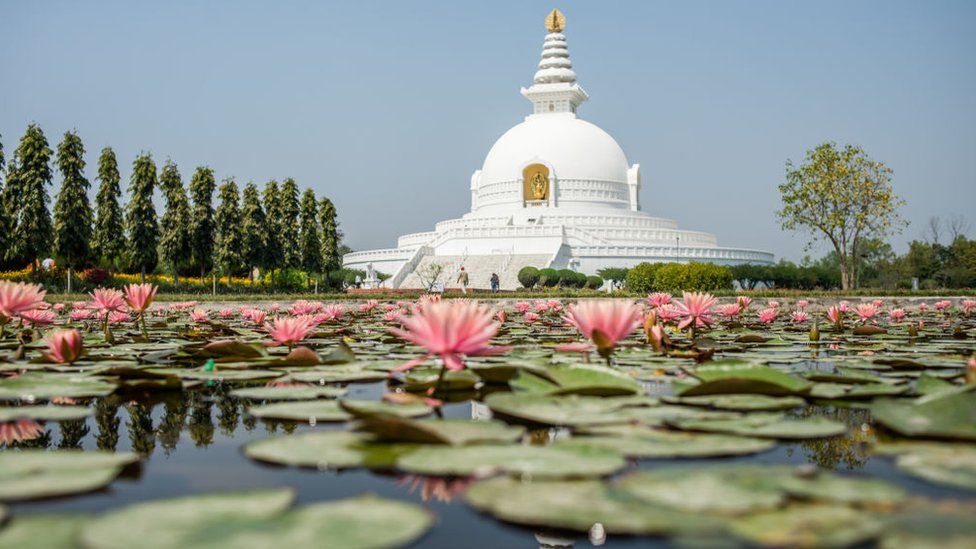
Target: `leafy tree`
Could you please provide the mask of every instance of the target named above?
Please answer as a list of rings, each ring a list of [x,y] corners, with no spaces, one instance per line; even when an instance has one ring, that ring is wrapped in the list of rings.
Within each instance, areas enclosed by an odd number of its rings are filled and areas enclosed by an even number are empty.
[[[49,252],[53,233],[51,220],[48,208],[47,186],[52,178],[50,163],[52,152],[42,131],[37,125],[32,123],[28,127],[15,153],[15,159],[18,166],[15,172],[14,184],[8,177],[8,187],[14,185],[10,212],[15,215],[12,252],[11,259],[20,265],[29,262],[34,266],[34,260]]]
[[[190,195],[193,205],[191,217],[190,258],[193,265],[198,269],[201,279],[213,267],[214,230],[214,212],[212,202],[216,184],[213,170],[207,167],[198,167],[191,180],[190,187]]]
[[[229,276],[241,273],[245,267],[242,252],[243,236],[241,230],[241,213],[239,205],[239,195],[238,188],[233,178],[227,178],[219,188],[219,204],[216,211],[215,221],[216,229],[215,263]]]
[[[159,238],[156,213],[153,201],[153,194],[156,183],[156,166],[150,154],[144,153],[135,159],[129,187],[130,199],[127,210],[126,223],[128,238],[128,252],[130,267],[139,271],[144,277],[147,271],[152,271],[158,262],[157,247]]]
[[[299,220],[300,210],[298,187],[293,179],[289,178],[282,183],[280,194],[281,216],[281,233],[284,258],[284,266],[288,268],[298,268],[301,264],[301,253]]]
[[[656,263],[642,262],[628,270],[626,277],[626,287],[631,292],[641,294],[645,294],[654,291],[655,277],[658,270],[661,269],[664,263]]]
[[[253,273],[254,267],[264,266],[266,261],[267,229],[267,220],[263,209],[259,192],[257,187],[253,182],[249,182],[244,189],[242,195],[241,230],[243,236],[242,245],[242,260],[248,267],[249,274]]]
[[[87,265],[91,262],[92,212],[88,197],[89,182],[84,175],[84,146],[78,135],[72,132],[66,132],[62,141],[58,146],[56,163],[62,176],[62,185],[54,206],[54,253],[59,262],[66,264],[69,268]]]
[[[319,204],[320,223],[322,232],[321,239],[321,255],[323,263],[323,269],[328,272],[336,271],[342,268],[342,262],[340,249],[342,234],[338,227],[337,214],[336,209],[332,201],[328,197],[323,197]]]
[[[786,166],[786,181],[779,186],[783,207],[777,213],[784,229],[809,231],[813,242],[819,240],[827,240],[839,257],[842,289],[846,290],[855,287],[857,280],[857,262],[862,244],[868,239],[882,239],[901,229],[903,223],[897,209],[905,203],[894,194],[891,183],[891,170],[881,162],[871,160],[859,146],[847,145],[840,151],[834,143],[827,142],[808,152],[804,164],[796,168],[790,160]]]
[[[317,201],[313,189],[307,189],[302,195],[300,206],[300,238],[301,268],[307,272],[317,274],[323,271],[322,245],[320,239],[320,230]]]
[[[120,176],[117,165],[116,155],[110,147],[104,147],[101,152],[98,163],[98,178],[100,184],[96,199],[96,214],[92,246],[93,252],[101,263],[118,267],[122,262],[126,245],[125,239],[123,214],[119,201],[121,195],[120,182]]]
[[[160,172],[159,183],[166,201],[166,208],[161,220],[160,250],[161,260],[171,267],[174,279],[174,283],[178,283],[179,272],[188,266],[191,255],[191,216],[189,200],[177,166],[171,161],[167,161]]]
[[[271,271],[282,268],[284,264],[284,257],[282,233],[283,213],[283,207],[281,201],[281,194],[277,181],[270,180],[266,183],[263,197],[266,216],[266,250],[264,267]]]
[[[524,288],[532,290],[539,281],[539,269],[532,266],[526,266],[521,268],[517,274],[517,279]]]

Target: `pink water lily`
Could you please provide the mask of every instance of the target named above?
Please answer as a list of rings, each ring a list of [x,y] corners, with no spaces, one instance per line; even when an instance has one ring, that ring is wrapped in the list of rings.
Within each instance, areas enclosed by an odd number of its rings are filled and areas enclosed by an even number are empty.
[[[656,292],[648,295],[648,301],[651,306],[655,308],[670,304],[673,298],[671,294],[663,292]]]
[[[874,318],[880,311],[878,307],[872,303],[861,303],[856,306],[855,311],[861,322],[868,322],[873,320]]]
[[[890,321],[895,322],[901,322],[904,318],[906,316],[906,312],[900,308],[890,310],[889,315]]]
[[[643,321],[641,310],[635,303],[625,300],[614,300],[594,300],[579,302],[567,307],[564,321],[577,328],[581,334],[593,343],[597,351],[609,361],[609,357],[619,341],[629,336]]]
[[[976,310],[976,300],[968,299],[962,301],[960,305],[967,314],[971,313]]]
[[[0,326],[11,320],[22,312],[39,308],[43,305],[46,293],[38,284],[16,283],[3,280],[0,283]]]
[[[540,317],[540,315],[534,312],[526,311],[523,316],[524,321],[531,323],[538,321]]]
[[[151,283],[143,283],[141,284],[131,284],[125,287],[125,301],[132,310],[141,313],[148,309],[152,303],[159,288]]]
[[[42,351],[42,356],[48,361],[61,364],[71,364],[78,360],[82,354],[83,350],[83,341],[81,335],[77,330],[71,329],[54,331],[45,341],[47,348],[46,352]]]
[[[688,327],[705,327],[709,326],[713,323],[712,314],[712,308],[718,299],[708,293],[690,292],[684,292],[682,300],[676,302],[676,306],[681,314],[682,318],[678,325],[679,330]]]
[[[106,288],[97,288],[91,294],[92,300],[88,307],[97,311],[99,316],[106,317],[110,312],[119,311],[125,306],[125,299],[123,293],[118,290]]]
[[[0,445],[8,445],[13,443],[32,440],[41,436],[45,430],[38,422],[28,418],[20,418],[12,421],[0,422]]]
[[[374,310],[380,303],[376,300],[367,300],[359,305],[359,311],[364,313],[368,313]]]
[[[844,312],[841,308],[840,304],[836,304],[828,308],[825,314],[826,318],[831,322],[838,328],[842,327],[843,322]]]
[[[209,314],[207,310],[201,309],[193,309],[189,314],[190,320],[196,323],[204,323],[209,322]]]
[[[470,301],[453,300],[430,302],[421,307],[414,306],[412,314],[402,319],[402,328],[390,328],[390,333],[426,349],[425,354],[398,367],[393,371],[400,372],[416,367],[432,356],[437,356],[442,360],[444,368],[454,371],[462,370],[465,366],[464,359],[469,356],[476,356],[500,354],[508,351],[510,347],[496,347],[489,344],[490,340],[497,333],[499,326],[494,320],[494,312],[486,306]]]
[[[800,309],[804,309],[809,305],[809,301],[804,299],[803,299],[796,301],[796,307]]]
[[[48,325],[57,320],[57,314],[49,309],[32,309],[34,310],[24,311],[19,314],[19,316],[25,324],[28,324],[35,327]]]
[[[265,329],[277,345],[286,345],[290,349],[295,345],[307,337],[311,331],[311,327],[308,319],[304,317],[283,317],[274,319],[271,323],[265,323]]]
[[[715,310],[718,314],[730,320],[740,315],[741,309],[737,303],[731,303],[729,304],[725,304],[717,307]]]
[[[810,315],[803,311],[794,311],[791,315],[791,319],[793,323],[804,323],[810,321]]]
[[[942,311],[946,310],[951,309],[953,303],[949,300],[941,300],[935,304],[935,309],[938,311]]]
[[[736,304],[739,306],[740,310],[744,313],[750,306],[752,302],[752,298],[745,296],[737,296],[736,300]]]
[[[514,308],[520,313],[524,313],[530,309],[531,304],[527,302],[523,301],[519,301],[514,304]]]
[[[775,321],[779,314],[779,310],[775,308],[770,307],[759,311],[758,316],[759,321],[765,324],[770,324]]]
[[[658,319],[663,322],[671,322],[676,320],[681,317],[681,312],[673,303],[656,308],[655,312]]]

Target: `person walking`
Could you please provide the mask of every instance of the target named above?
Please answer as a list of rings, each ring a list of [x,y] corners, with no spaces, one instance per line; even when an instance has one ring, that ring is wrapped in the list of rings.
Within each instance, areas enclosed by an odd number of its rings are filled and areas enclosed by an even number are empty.
[[[467,287],[469,283],[469,275],[465,270],[464,266],[461,266],[457,281],[460,285],[463,294],[467,294]]]
[[[496,294],[499,290],[500,284],[500,279],[497,273],[492,273],[490,279],[491,294]]]

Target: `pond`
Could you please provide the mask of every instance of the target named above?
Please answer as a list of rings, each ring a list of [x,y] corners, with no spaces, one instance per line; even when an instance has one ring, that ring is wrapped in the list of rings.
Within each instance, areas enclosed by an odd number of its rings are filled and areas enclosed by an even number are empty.
[[[262,303],[215,310],[193,322],[190,313],[207,307],[181,304],[159,308],[147,320],[147,340],[136,322],[110,325],[112,344],[106,344],[99,320],[57,321],[82,331],[87,355],[68,366],[38,360],[48,328],[8,333],[2,347],[11,359],[0,365],[1,412],[21,407],[32,426],[7,421],[0,458],[29,449],[134,452],[109,479],[73,493],[48,494],[46,481],[72,492],[56,475],[25,487],[0,470],[0,496],[11,518],[0,532],[0,547],[30,540],[31,546],[67,546],[125,525],[107,520],[139,503],[226,492],[291,488],[296,498],[283,506],[293,510],[370,494],[411,505],[385,518],[362,512],[363,526],[392,536],[350,538],[349,544],[430,547],[627,547],[886,544],[909,547],[921,542],[971,541],[976,500],[975,400],[964,381],[965,360],[976,348],[971,334],[976,318],[961,311],[914,311],[911,321],[862,323],[879,329],[855,336],[852,315],[836,333],[825,323],[818,341],[810,342],[810,323],[734,317],[697,333],[696,341],[669,326],[670,347],[658,353],[639,330],[618,344],[609,370],[597,353],[555,353],[555,346],[582,340],[563,320],[563,304],[550,304],[530,321],[512,306],[493,343],[513,345],[505,355],[467,359],[471,370],[447,373],[437,397],[445,403],[432,415],[424,391],[437,382],[438,364],[433,358],[411,372],[389,372],[422,351],[389,334],[383,304],[366,312],[349,303],[301,341],[315,352],[315,365],[282,347],[250,345],[270,338],[247,311],[258,306],[272,316],[290,314]],[[211,503],[187,510],[202,530],[177,545],[221,545],[234,538],[260,547],[261,538],[238,519],[219,515],[220,504]],[[300,540],[303,523],[255,520]],[[54,406],[68,411],[81,406],[80,417],[44,418]],[[926,418],[926,425],[900,426],[904,406],[913,406],[909,419]],[[63,529],[29,520],[56,515]],[[129,529],[154,531],[134,513]],[[907,515],[921,517],[922,526],[898,527]],[[428,523],[407,514],[413,507],[426,512]],[[301,438],[325,433],[357,439]],[[559,451],[535,456],[525,447]],[[326,547],[343,537],[315,538]],[[162,536],[147,546],[167,546]],[[330,535],[320,522],[316,535]],[[272,491],[256,498],[272,501]]]

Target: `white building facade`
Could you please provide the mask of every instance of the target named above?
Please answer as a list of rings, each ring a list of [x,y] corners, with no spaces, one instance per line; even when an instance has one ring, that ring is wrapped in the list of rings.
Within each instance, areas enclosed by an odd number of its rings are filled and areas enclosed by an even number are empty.
[[[470,179],[471,211],[461,217],[436,223],[433,231],[400,236],[396,248],[352,252],[344,256],[344,267],[364,270],[368,267],[393,276],[384,285],[393,288],[421,288],[429,286],[431,274],[440,271],[438,282],[452,288],[460,268],[464,265],[473,288],[488,288],[491,273],[499,274],[502,289],[518,288],[517,273],[523,266],[568,268],[590,275],[605,267],[630,267],[642,262],[709,262],[728,265],[745,263],[772,264],[774,255],[765,251],[720,247],[714,234],[679,229],[673,220],[651,216],[641,210],[641,165],[629,163],[621,147],[606,131],[577,117],[577,109],[589,97],[579,85],[571,64],[561,15],[555,10],[547,19],[547,35],[533,85],[520,91],[534,106],[531,114],[500,137],[489,151],[481,168]]]

